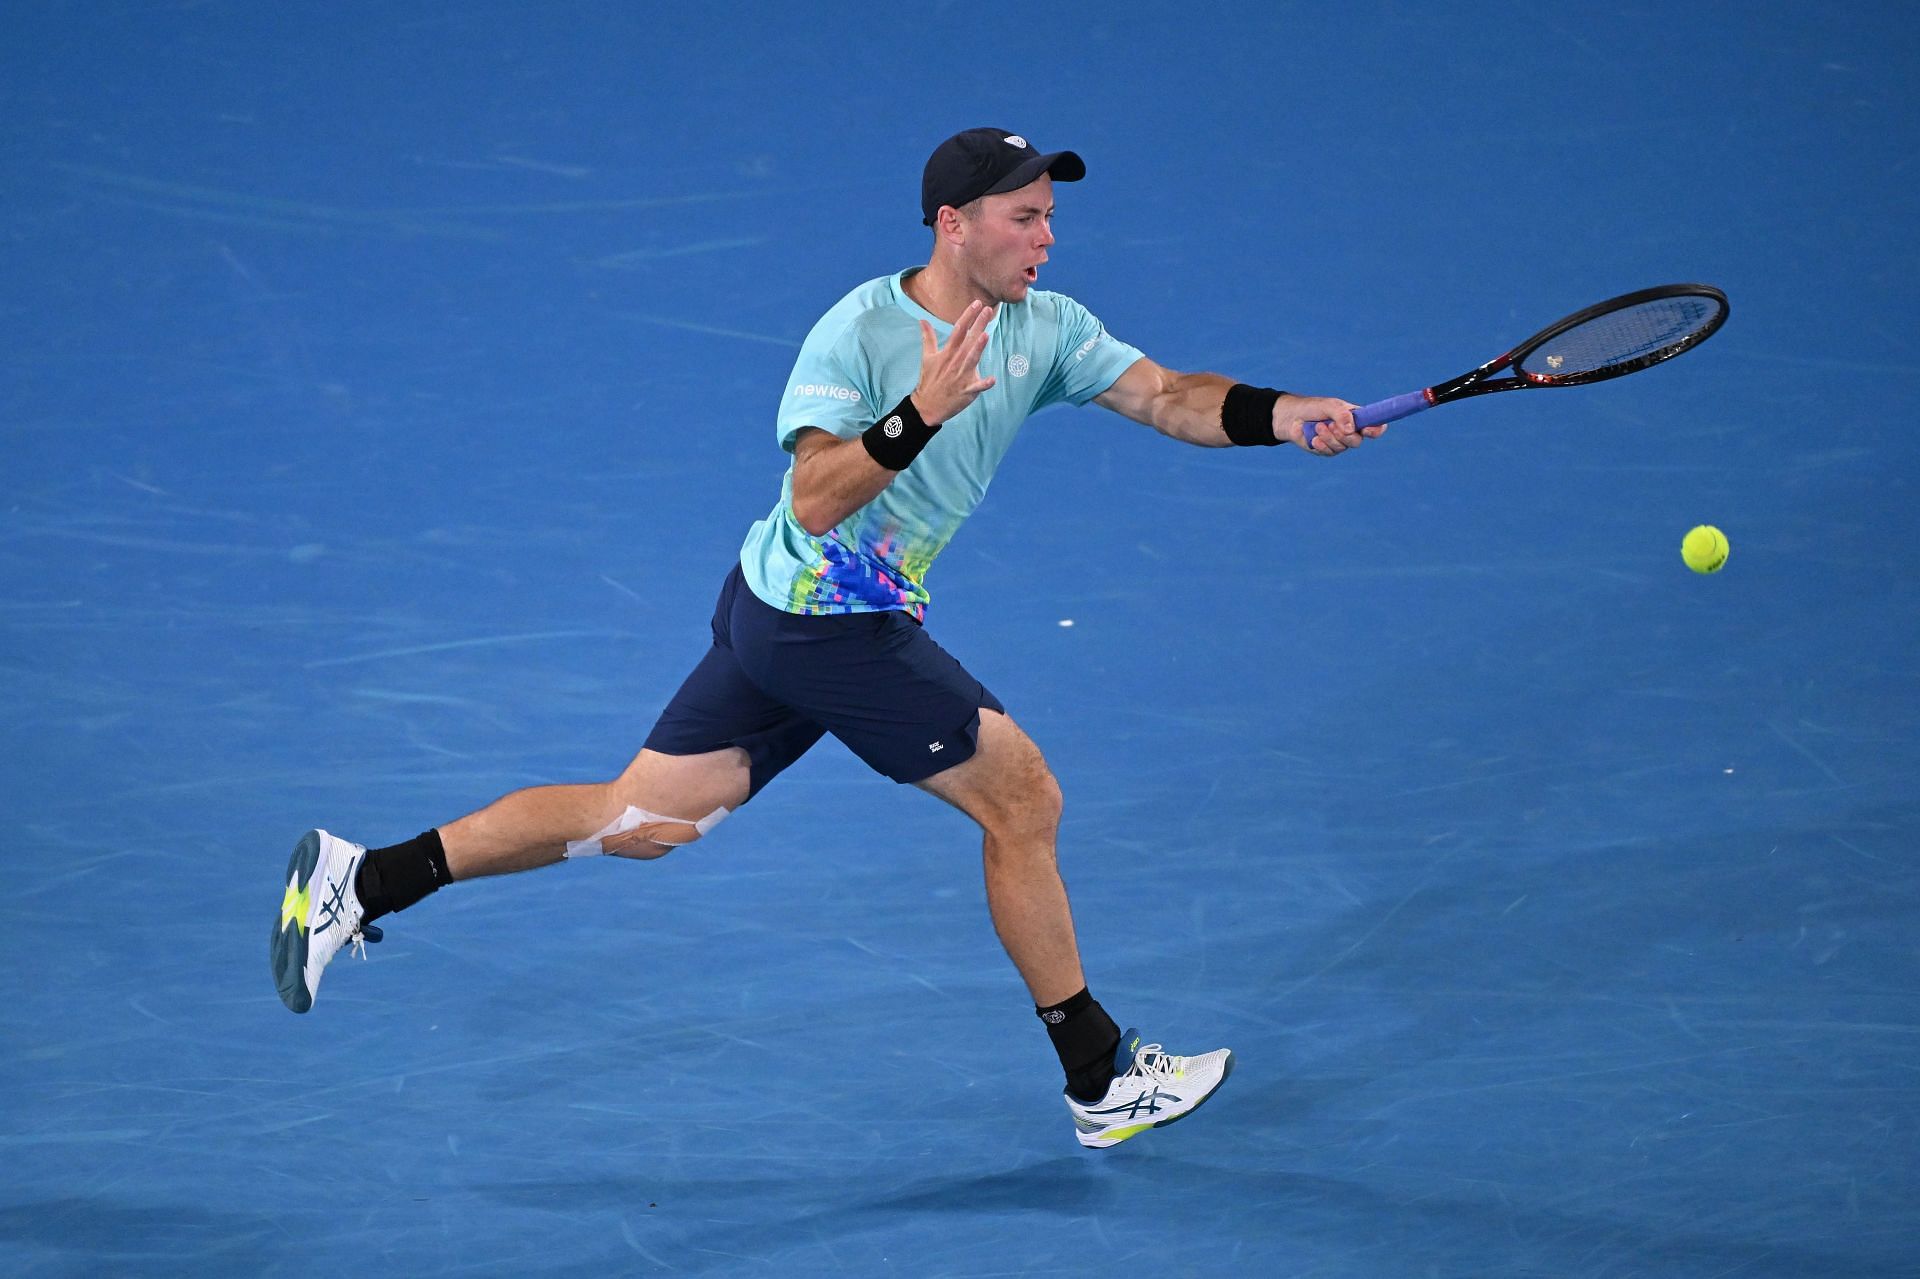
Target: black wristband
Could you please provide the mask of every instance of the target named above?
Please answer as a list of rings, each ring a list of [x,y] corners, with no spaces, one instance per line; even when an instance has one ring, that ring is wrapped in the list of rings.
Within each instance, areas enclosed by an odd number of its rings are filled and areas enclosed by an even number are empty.
[[[1255,387],[1245,384],[1235,384],[1226,392],[1221,411],[1221,425],[1229,441],[1234,445],[1249,446],[1273,446],[1281,443],[1275,434],[1272,418],[1274,406],[1283,393],[1275,389]]]
[[[860,438],[866,450],[879,465],[896,472],[905,470],[940,429],[940,424],[926,424],[909,395],[901,400],[885,417],[861,434]]]

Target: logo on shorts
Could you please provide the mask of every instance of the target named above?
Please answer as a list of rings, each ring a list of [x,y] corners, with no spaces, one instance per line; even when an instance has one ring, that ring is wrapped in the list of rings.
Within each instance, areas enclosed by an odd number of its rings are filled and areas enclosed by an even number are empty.
[[[902,435],[904,428],[902,418],[897,414],[888,418],[883,425],[883,433],[890,439],[897,439]]]
[[[938,741],[929,744],[928,748],[930,753],[938,753],[944,749],[943,743]]]
[[[1006,144],[1023,149],[1028,149],[1030,145],[1024,137],[1019,135],[1010,135],[1003,139]]]
[[[1027,355],[1015,353],[1009,356],[1006,367],[1009,374],[1013,377],[1024,377],[1029,371],[1030,365]]]

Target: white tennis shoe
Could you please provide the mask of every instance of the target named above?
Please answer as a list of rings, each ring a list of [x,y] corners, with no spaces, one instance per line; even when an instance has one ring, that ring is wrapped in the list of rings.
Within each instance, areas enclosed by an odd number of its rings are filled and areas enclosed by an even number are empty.
[[[1082,1103],[1068,1092],[1065,1096],[1082,1146],[1096,1148],[1113,1146],[1151,1128],[1164,1126],[1183,1118],[1209,1099],[1232,1071],[1232,1052],[1223,1048],[1190,1058],[1167,1054],[1160,1044],[1141,1045],[1138,1031],[1129,1029],[1122,1037],[1116,1056],[1116,1074],[1103,1098],[1093,1103]]]
[[[285,889],[270,944],[270,961],[280,999],[295,1013],[305,1013],[312,1007],[324,969],[342,946],[352,944],[365,958],[364,943],[381,941],[381,929],[364,923],[364,911],[354,887],[355,875],[366,853],[365,848],[316,829],[305,833],[289,860]]]

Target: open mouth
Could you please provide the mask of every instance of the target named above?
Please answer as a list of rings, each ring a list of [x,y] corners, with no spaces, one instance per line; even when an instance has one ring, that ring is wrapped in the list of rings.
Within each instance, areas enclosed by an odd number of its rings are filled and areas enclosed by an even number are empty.
[[[1029,266],[1024,269],[1024,275],[1029,283],[1037,281],[1038,269],[1037,265]]]

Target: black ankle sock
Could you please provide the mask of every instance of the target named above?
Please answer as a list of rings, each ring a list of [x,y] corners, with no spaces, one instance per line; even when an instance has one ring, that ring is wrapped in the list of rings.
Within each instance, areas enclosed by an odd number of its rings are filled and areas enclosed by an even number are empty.
[[[437,829],[431,829],[414,838],[393,846],[368,851],[355,877],[355,891],[365,910],[364,922],[407,908],[451,881],[444,848]]]
[[[1120,1030],[1097,1001],[1085,989],[1052,1007],[1036,1008],[1036,1012],[1047,1026],[1048,1033],[1066,1074],[1068,1091],[1082,1102],[1091,1102],[1103,1096],[1114,1075],[1114,1057],[1121,1037]]]

